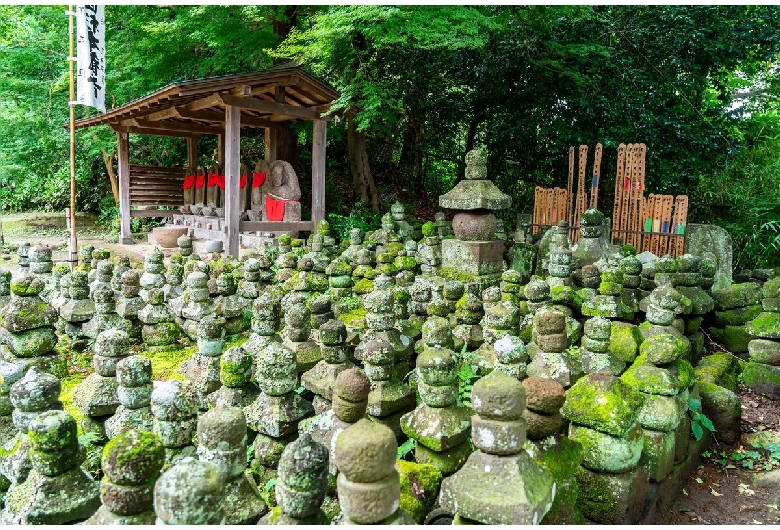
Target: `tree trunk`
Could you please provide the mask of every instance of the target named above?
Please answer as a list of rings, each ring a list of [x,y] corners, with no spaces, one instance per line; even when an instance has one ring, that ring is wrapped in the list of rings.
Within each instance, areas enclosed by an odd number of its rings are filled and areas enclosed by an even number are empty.
[[[117,205],[119,204],[119,200],[118,181],[116,173],[114,169],[113,164],[116,154],[117,153],[113,152],[109,154],[106,150],[102,150],[102,157],[107,170],[115,203]]]
[[[373,212],[378,213],[380,208],[380,204],[379,195],[371,173],[365,146],[365,137],[364,133],[358,131],[352,117],[348,117],[348,147],[350,166],[352,175],[353,187],[356,199],[362,199],[366,204],[370,204]]]
[[[289,122],[283,122],[276,126],[277,142],[277,147],[276,158],[290,163],[298,173],[298,157],[299,153],[296,136],[294,135]],[[297,10],[298,6],[292,5],[280,6],[279,11],[275,12],[272,26],[275,35],[279,36],[282,40],[286,39],[292,28],[296,26],[297,22]],[[277,65],[287,61],[281,58],[275,58],[273,64]],[[277,101],[283,103],[284,101],[283,96],[277,95]]]

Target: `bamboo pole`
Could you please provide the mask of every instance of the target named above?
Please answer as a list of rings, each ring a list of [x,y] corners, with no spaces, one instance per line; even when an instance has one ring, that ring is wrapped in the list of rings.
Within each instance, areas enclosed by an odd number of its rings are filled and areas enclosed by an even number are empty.
[[[72,271],[77,264],[78,256],[76,222],[76,204],[75,195],[76,191],[75,176],[75,101],[76,99],[74,81],[74,6],[70,4],[68,13],[69,21],[69,99],[70,141],[70,225],[69,258]]]

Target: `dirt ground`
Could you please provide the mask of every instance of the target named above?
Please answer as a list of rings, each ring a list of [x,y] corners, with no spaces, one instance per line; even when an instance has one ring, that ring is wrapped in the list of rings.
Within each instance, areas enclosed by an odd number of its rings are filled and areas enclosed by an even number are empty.
[[[702,459],[702,464],[690,478],[670,515],[670,524],[681,525],[715,524],[722,525],[780,524],[780,463],[776,464],[771,461],[767,451],[755,448],[754,444],[780,443],[780,403],[761,395],[754,394],[741,385],[739,395],[742,406],[742,436],[739,442],[731,446],[712,441],[709,456]],[[761,469],[765,466],[772,469]]]

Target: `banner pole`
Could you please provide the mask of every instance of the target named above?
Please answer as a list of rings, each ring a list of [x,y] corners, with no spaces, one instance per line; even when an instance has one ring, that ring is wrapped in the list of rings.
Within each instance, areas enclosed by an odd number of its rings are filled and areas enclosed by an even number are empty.
[[[74,81],[74,6],[69,4],[69,20],[69,80],[70,84],[69,91],[70,145],[70,225],[69,258],[71,270],[77,265],[78,255],[76,229],[76,204],[75,195],[76,191],[75,174],[75,99],[76,101]]]

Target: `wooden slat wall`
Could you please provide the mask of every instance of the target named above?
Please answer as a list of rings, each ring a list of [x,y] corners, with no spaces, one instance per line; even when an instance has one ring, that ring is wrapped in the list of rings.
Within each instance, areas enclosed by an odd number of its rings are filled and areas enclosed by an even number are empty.
[[[173,168],[153,166],[129,165],[130,179],[130,206],[144,205],[157,206],[179,206],[183,204],[183,179],[186,173],[186,168]]]

